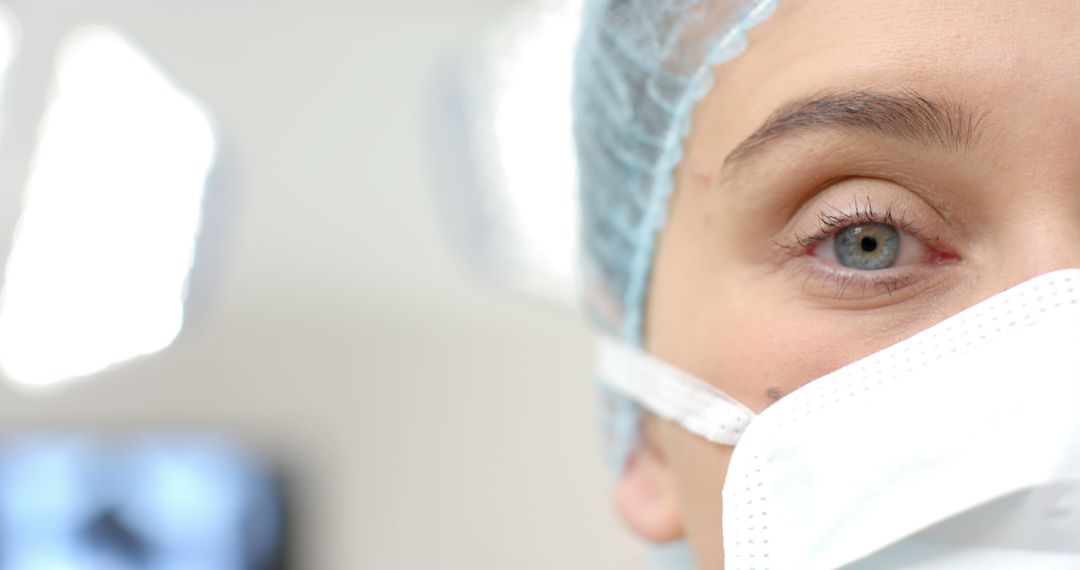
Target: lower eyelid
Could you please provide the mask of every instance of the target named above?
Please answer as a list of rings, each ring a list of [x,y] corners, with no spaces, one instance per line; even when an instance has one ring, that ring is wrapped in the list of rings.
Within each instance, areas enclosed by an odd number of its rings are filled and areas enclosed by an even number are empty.
[[[836,301],[867,302],[883,299],[896,302],[899,295],[907,292],[921,281],[929,277],[924,270],[920,271],[916,265],[882,270],[864,271],[828,266],[818,261],[802,256],[792,260],[789,277],[800,281],[804,292],[813,296],[829,298]]]

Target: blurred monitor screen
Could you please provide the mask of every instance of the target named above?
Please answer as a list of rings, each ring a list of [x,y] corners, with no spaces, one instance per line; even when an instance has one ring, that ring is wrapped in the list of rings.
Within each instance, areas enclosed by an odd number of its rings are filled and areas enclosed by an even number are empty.
[[[220,440],[201,438],[103,438],[50,436],[13,438],[0,443],[0,570],[275,570],[284,569],[284,529],[282,493],[274,473],[248,453]]]

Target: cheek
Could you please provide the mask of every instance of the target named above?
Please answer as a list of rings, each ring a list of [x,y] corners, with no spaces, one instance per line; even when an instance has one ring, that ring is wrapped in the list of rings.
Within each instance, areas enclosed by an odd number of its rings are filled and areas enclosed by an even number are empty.
[[[655,302],[656,316],[652,321],[649,348],[659,357],[716,386],[749,407],[759,412],[782,395],[844,364],[863,343],[842,340],[844,336],[829,319],[817,319],[811,312],[779,297],[767,283],[735,279],[729,268],[725,276],[707,281],[708,286],[700,288],[685,286],[675,290],[658,287]]]
[[[901,310],[873,313],[821,309],[792,295],[785,286],[764,277],[747,275],[744,279],[736,279],[737,273],[729,271],[726,294],[712,299],[699,298],[701,310],[680,330],[681,343],[686,349],[680,356],[684,365],[693,367],[691,372],[723,390],[758,413],[781,397],[822,376],[900,341],[955,312],[965,304],[960,301],[924,306],[917,310]]]
[[[822,310],[793,294],[790,286],[769,276],[728,267],[709,278],[701,275],[698,280],[681,280],[684,287],[658,290],[657,312],[669,311],[665,318],[658,318],[650,348],[661,358],[711,383],[757,412],[805,384],[845,365],[895,343],[945,316],[930,309],[870,314],[853,311]]]
[[[722,568],[724,558],[722,524],[722,491],[733,448],[714,445],[670,423],[664,422],[661,427],[661,440],[670,462],[685,527],[699,568]]]
[[[699,372],[704,378],[758,412],[780,397],[858,357],[866,348],[858,345],[866,343],[846,341],[838,330],[831,330],[828,321],[815,319],[804,311],[767,299],[746,299],[754,290],[744,291],[743,301],[736,303],[718,303],[707,312],[714,317],[702,321],[697,342],[710,345],[709,349],[700,351]]]

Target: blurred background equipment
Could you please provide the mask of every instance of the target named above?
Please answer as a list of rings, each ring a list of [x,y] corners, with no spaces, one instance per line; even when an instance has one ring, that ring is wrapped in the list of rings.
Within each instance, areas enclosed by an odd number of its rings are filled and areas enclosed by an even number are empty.
[[[87,437],[51,435],[13,439],[0,446],[0,570],[60,569],[83,570],[285,570],[285,545],[282,494],[271,471],[238,448],[219,440],[202,437],[143,437],[133,440],[106,440]]]
[[[288,481],[288,563],[303,570],[638,568],[639,548],[613,517],[592,414],[592,340],[588,327],[571,307],[576,228],[569,143],[569,62],[576,7],[539,0],[315,0],[147,2],[143,0],[0,0],[0,182],[0,443],[0,480],[22,473],[43,492],[18,491],[17,511],[26,554],[50,537],[75,536],[82,558],[23,563],[21,570],[123,569],[156,560],[149,536],[203,538],[190,520],[236,515],[199,510],[199,504],[258,505],[263,472],[215,447],[153,439],[153,433],[196,433],[238,442]],[[163,481],[183,481],[184,495],[157,495]],[[260,526],[250,545],[278,531]]]

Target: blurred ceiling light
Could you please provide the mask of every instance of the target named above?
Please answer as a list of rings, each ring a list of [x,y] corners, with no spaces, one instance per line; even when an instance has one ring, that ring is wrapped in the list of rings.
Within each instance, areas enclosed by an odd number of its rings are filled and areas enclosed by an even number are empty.
[[[578,208],[576,196],[576,165],[571,126],[571,94],[574,47],[580,26],[581,0],[539,0],[525,6],[484,39],[479,58],[467,57],[456,79],[457,104],[462,115],[459,135],[450,134],[442,154],[459,155],[464,151],[475,170],[460,182],[469,190],[456,192],[465,200],[445,200],[450,216],[458,218],[457,227],[483,225],[483,229],[465,228],[473,234],[468,255],[490,274],[530,293],[572,305],[576,295]],[[464,138],[469,149],[454,149]]]
[[[522,30],[518,43],[499,71],[501,88],[494,111],[494,133],[512,219],[517,228],[526,258],[535,260],[532,279],[545,283],[563,297],[572,297],[575,273],[578,218],[576,194],[576,167],[571,127],[571,92],[573,52],[579,25],[577,17],[581,10],[576,1],[555,2],[536,20],[535,28]]]
[[[15,57],[18,48],[19,38],[19,32],[17,22],[14,16],[6,6],[0,4],[0,93],[2,93],[6,84],[6,80],[7,72]]]
[[[6,71],[14,59],[18,42],[18,30],[16,21],[13,15],[5,5],[0,5],[0,72]]]
[[[71,33],[61,48],[50,103],[45,113],[24,196],[24,210],[18,224],[0,298],[0,367],[9,378],[26,385],[42,386],[96,372],[116,363],[160,350],[169,345],[181,329],[187,277],[192,264],[205,181],[214,159],[216,144],[207,114],[126,40],[104,27],[86,27]]]

